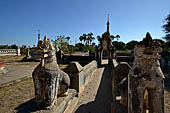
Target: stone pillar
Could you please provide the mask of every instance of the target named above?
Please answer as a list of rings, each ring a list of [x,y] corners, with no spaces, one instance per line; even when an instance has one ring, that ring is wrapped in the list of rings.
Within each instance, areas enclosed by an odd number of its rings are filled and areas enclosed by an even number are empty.
[[[27,52],[26,56],[27,58],[30,57],[30,50],[31,49],[27,48]]]
[[[76,89],[76,90],[79,94],[82,90],[82,85],[81,81],[83,81],[80,79],[84,79],[81,77],[83,77],[83,73],[81,73],[83,69],[83,67],[77,62],[74,61],[72,62],[66,67],[65,72],[69,74],[70,80],[70,88]]]
[[[21,47],[17,46],[17,56],[18,56],[22,55],[20,53],[20,48]]]

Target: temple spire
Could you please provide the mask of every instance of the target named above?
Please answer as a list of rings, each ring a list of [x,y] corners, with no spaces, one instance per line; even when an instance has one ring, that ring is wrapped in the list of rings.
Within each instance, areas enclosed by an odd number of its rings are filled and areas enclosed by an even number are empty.
[[[108,15],[107,26],[107,32],[109,32],[109,13]]]
[[[40,30],[38,30],[38,40],[40,40]]]

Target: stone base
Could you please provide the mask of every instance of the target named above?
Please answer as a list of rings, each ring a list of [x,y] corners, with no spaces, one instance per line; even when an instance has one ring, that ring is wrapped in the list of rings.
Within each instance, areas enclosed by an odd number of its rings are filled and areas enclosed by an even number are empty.
[[[70,110],[75,109],[72,107],[75,107],[77,103],[76,101],[78,101],[77,97],[75,97],[77,93],[76,90],[72,89],[69,89],[69,91],[68,96],[62,97],[57,98],[57,104],[53,106],[53,108],[49,110],[39,110],[31,113],[71,113]],[[65,112],[66,111],[68,112]]]

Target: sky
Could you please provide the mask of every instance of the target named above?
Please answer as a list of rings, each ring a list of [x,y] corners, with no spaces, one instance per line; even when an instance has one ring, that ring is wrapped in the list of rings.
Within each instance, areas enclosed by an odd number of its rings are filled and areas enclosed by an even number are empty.
[[[146,32],[150,32],[153,38],[162,38],[165,34],[162,27],[165,23],[164,20],[170,12],[170,0],[0,0],[0,45],[9,44],[7,45],[16,44],[20,46],[25,45],[37,45],[37,40],[38,30],[40,30],[42,40],[45,35],[51,39],[55,40],[55,36],[61,35],[70,36],[71,38],[71,44],[78,43],[79,41],[79,36],[85,33],[93,32],[95,38],[98,35],[102,35],[106,30],[107,16],[109,12],[110,30],[111,35],[120,35],[120,40],[126,43],[132,40],[140,41],[145,36]]]

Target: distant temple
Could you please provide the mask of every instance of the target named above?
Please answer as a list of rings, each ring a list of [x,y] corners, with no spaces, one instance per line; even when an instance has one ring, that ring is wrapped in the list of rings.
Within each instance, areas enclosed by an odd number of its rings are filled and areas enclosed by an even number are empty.
[[[114,55],[114,46],[112,45],[112,41],[110,37],[109,26],[110,25],[109,20],[109,15],[108,13],[107,27],[107,31],[102,34],[102,38],[100,39],[100,43],[96,49],[96,56],[95,54],[96,58],[97,62],[98,60],[99,66],[101,64],[103,53],[107,53],[108,59],[108,63],[110,63],[111,62]]]

